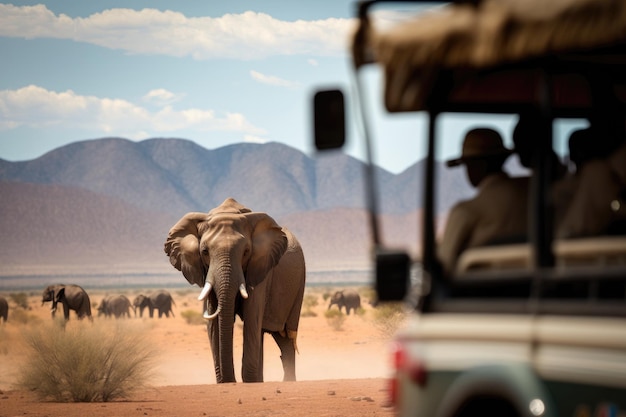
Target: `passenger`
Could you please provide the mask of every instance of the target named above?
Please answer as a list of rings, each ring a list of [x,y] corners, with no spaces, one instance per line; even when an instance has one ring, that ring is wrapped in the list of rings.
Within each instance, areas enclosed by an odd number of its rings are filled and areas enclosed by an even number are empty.
[[[570,136],[568,143],[570,167],[568,173],[554,183],[553,190],[555,215],[555,219],[563,219],[568,208],[572,201],[578,186],[581,171],[585,163],[594,158],[597,150],[594,148],[593,131],[591,128],[585,128],[573,132]]]
[[[589,160],[595,158],[593,134],[593,130],[588,127],[588,128],[577,130],[572,133],[568,141],[569,160],[573,166],[571,170],[574,174],[580,171],[585,163]]]
[[[533,169],[533,160],[536,151],[540,145],[538,141],[543,138],[538,129],[541,123],[540,115],[535,112],[527,112],[520,114],[518,122],[513,132],[513,136],[514,150],[517,155],[522,166],[529,169]],[[552,150],[551,154],[552,172],[552,180],[556,180],[562,178],[567,172],[567,167],[561,162],[556,153]]]
[[[626,234],[626,142],[623,143],[606,158],[589,160],[580,171],[577,187],[571,202],[557,230],[557,238],[566,238],[583,237],[607,234]]]
[[[497,243],[525,241],[527,232],[528,178],[511,178],[503,171],[502,166],[512,151],[504,147],[501,136],[495,130],[484,128],[470,130],[465,136],[461,157],[447,162],[448,167],[452,167],[465,164],[467,176],[471,184],[478,189],[477,195],[472,199],[460,202],[451,209],[438,251],[438,255],[445,272],[449,275],[454,271],[458,257],[467,248]]]

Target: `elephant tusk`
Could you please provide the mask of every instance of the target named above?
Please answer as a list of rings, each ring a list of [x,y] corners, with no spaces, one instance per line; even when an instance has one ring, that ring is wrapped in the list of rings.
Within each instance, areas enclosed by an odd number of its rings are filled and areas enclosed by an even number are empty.
[[[217,309],[213,314],[209,315],[207,310],[204,311],[203,318],[207,320],[211,320],[218,316],[221,311],[221,305],[220,307],[219,304]]]
[[[242,283],[239,288],[240,293],[243,298],[246,299],[248,298],[248,294],[246,290],[245,285],[246,284]]]
[[[198,300],[200,300],[200,301],[205,299],[211,290],[211,286],[210,282],[207,281],[204,286],[200,293],[199,297],[198,295]]]

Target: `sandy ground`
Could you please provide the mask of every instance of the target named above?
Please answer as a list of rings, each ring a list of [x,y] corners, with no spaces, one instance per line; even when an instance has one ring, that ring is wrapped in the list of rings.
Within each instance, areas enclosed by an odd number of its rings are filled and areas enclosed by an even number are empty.
[[[375,311],[367,304],[367,292],[362,289],[364,314],[348,316],[339,330],[335,329],[324,315],[328,305],[323,295],[335,290],[328,288],[307,288],[306,298],[317,300],[318,305],[308,308],[316,316],[301,318],[298,337],[297,382],[282,382],[282,369],[278,349],[269,335],[265,338],[265,383],[249,384],[216,384],[209,344],[204,324],[187,324],[182,313],[189,310],[202,310],[194,291],[170,290],[176,302],[175,318],[133,318],[124,320],[143,329],[159,352],[157,364],[147,387],[135,392],[128,399],[104,403],[65,403],[39,402],[32,393],[20,389],[15,385],[30,352],[23,339],[23,329],[39,321],[50,321],[49,305],[41,306],[40,295],[29,296],[29,321],[25,324],[10,320],[0,330],[0,416],[109,416],[114,415],[137,416],[266,416],[273,415],[308,416],[378,416],[393,415],[393,409],[388,406],[387,378],[389,374],[389,329],[377,321]],[[240,376],[242,335],[242,322],[236,321],[235,326],[235,361],[236,375]],[[106,295],[124,293],[132,300],[139,291],[108,291],[90,294],[94,306]],[[93,325],[97,326],[115,320],[96,317]],[[69,325],[77,321],[73,315]]]

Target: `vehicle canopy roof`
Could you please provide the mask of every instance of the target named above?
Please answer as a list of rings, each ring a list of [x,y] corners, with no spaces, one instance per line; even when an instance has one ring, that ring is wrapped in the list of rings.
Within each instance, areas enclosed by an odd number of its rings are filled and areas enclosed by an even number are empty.
[[[385,30],[377,27],[367,16],[367,9],[377,1],[362,3],[361,18],[353,41],[353,56],[356,67],[375,61],[383,66],[385,77],[385,106],[391,112],[431,110],[506,112],[518,110],[520,106],[539,104],[541,93],[539,86],[546,77],[550,78],[549,105],[556,114],[573,115],[582,114],[596,102],[595,91],[609,91],[598,87],[610,81],[610,90],[622,103],[626,102],[626,2],[622,0],[481,0],[449,3],[423,13],[411,20]]]

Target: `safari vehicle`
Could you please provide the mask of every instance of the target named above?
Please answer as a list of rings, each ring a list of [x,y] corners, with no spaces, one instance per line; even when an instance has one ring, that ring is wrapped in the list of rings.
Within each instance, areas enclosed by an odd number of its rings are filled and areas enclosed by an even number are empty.
[[[626,2],[619,0],[461,0],[438,5],[430,12],[394,26],[377,27],[374,23],[375,11],[387,2],[369,1],[358,4],[359,23],[352,47],[355,75],[370,64],[379,64],[385,76],[384,102],[387,112],[420,112],[427,114],[428,126],[426,138],[416,133],[416,141],[423,141],[427,149],[423,185],[423,219],[420,261],[423,268],[423,293],[409,324],[395,335],[391,397],[399,416],[626,416],[626,236],[610,228],[600,235],[557,239],[552,196],[554,159],[550,158],[559,139],[558,123],[595,120],[598,115],[617,115],[618,129],[624,129],[626,109]],[[527,238],[519,242],[471,248],[461,254],[455,270],[445,273],[437,257],[436,160],[437,150],[447,138],[439,120],[449,114],[467,114],[471,116],[507,115],[514,117],[531,110],[540,115],[536,128],[539,136],[530,172]],[[376,286],[380,301],[405,299],[411,290],[409,280],[410,256],[385,249],[379,240],[372,166],[365,173],[371,185],[369,199],[376,260]],[[319,149],[336,147],[344,141],[343,93],[336,91],[319,91],[315,97],[315,138]],[[371,138],[365,122],[365,139],[371,156]],[[607,138],[595,137],[592,148]],[[617,197],[613,209],[622,210]],[[383,146],[395,146],[390,138]]]

